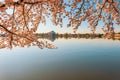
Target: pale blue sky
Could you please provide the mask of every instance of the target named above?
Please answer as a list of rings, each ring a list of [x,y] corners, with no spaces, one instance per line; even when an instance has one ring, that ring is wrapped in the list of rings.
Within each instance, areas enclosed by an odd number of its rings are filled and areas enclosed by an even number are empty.
[[[51,25],[53,24],[51,22],[48,18],[47,23],[47,25],[40,24],[38,29],[37,32],[48,32],[53,30],[53,31],[61,33],[73,33],[73,31],[72,27],[67,28],[66,25],[62,25],[64,26],[61,28],[58,26]],[[91,33],[91,31],[89,27],[88,29],[89,24],[85,21],[83,21],[79,28],[78,27],[77,33]],[[103,22],[99,22],[99,23],[96,29],[96,33],[103,33],[102,29],[101,29],[103,26]],[[120,32],[120,27],[119,29],[120,25],[118,25],[114,24],[115,30],[115,32]],[[64,23],[63,24],[67,23],[69,21],[65,20],[63,21]],[[68,0],[63,0],[67,3],[68,3]],[[68,7],[65,9],[69,11],[69,8]],[[71,2],[70,3],[71,5]]]
[[[52,25],[51,21],[49,20],[47,20],[47,25],[40,24],[38,29],[37,32],[48,32],[53,30],[53,31],[61,33],[73,33],[73,31],[72,27],[67,28],[66,25],[62,25],[64,26],[61,28],[58,26],[56,26]],[[77,33],[91,33],[91,31],[89,27],[88,29],[89,24],[85,21],[83,21],[79,28],[78,27]],[[99,22],[99,23],[96,29],[96,33],[103,33],[102,29],[101,29],[103,26],[103,22]],[[114,24],[115,30],[115,32],[120,32],[120,27],[119,29],[120,25],[118,25]],[[67,23],[69,21],[65,20],[63,21],[64,23],[63,24]],[[68,0],[63,0],[67,3],[68,3]],[[68,7],[65,9],[69,11],[69,8]],[[71,5],[71,2],[70,3]]]
[[[45,25],[41,23],[38,28],[37,32],[49,32],[53,30],[53,31],[61,33],[73,33],[72,27],[66,28],[68,27],[64,26],[61,28],[58,26],[54,26],[51,22],[47,22],[47,24]],[[88,24],[85,20],[85,22],[82,22],[81,26],[78,28],[77,33],[90,33],[91,32],[89,27],[88,29]],[[96,33],[103,33],[102,29],[101,29],[103,25],[102,21],[101,24],[100,22],[96,29]],[[115,32],[120,32],[120,26],[115,24],[114,26],[115,28]]]
[[[61,33],[73,33],[72,27],[67,28],[66,25],[62,25],[64,26],[61,28],[58,26],[54,26],[49,18],[48,20],[47,18],[47,24],[45,25],[41,23],[40,24],[38,27],[37,33],[38,31],[38,33],[41,32],[49,32],[53,30],[53,31]],[[88,23],[85,21],[83,22],[82,23],[79,28],[78,27],[77,33],[90,33],[91,32],[89,27],[88,29]],[[96,33],[98,33],[102,32],[101,27],[102,29],[103,23],[101,23],[103,22],[99,23],[98,27],[97,25]],[[119,25],[115,25],[117,24],[114,25],[115,29],[116,32],[120,32],[120,30]],[[67,23],[67,20],[62,21],[65,22],[63,24]],[[12,10],[8,10],[9,13],[14,11],[12,11]],[[3,2],[5,0],[0,0],[0,2]],[[66,1],[68,0],[64,0]]]

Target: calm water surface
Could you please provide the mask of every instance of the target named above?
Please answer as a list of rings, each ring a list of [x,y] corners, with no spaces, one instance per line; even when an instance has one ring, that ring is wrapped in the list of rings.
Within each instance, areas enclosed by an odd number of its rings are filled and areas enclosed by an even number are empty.
[[[1,49],[0,52],[0,80],[120,80],[120,41],[116,40],[95,39],[67,39],[69,40],[63,39],[57,39],[52,43],[58,47],[58,49],[44,49],[42,50],[35,46],[27,48],[27,47],[22,48],[18,47],[13,48],[12,50],[6,49]]]

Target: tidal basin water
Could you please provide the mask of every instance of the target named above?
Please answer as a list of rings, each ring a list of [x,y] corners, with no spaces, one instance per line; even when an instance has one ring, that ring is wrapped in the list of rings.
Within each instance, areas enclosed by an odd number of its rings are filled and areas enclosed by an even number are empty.
[[[98,39],[58,39],[53,42],[51,42],[59,48],[57,49],[39,49],[39,48],[35,46],[27,48],[27,47],[22,48],[18,47],[13,48],[12,50],[6,49],[1,49],[0,52],[0,80],[120,80],[120,41],[118,40]]]

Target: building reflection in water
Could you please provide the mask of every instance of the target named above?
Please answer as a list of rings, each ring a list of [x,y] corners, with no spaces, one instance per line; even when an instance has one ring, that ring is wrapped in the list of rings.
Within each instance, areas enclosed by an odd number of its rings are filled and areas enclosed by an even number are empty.
[[[103,34],[72,34],[68,33],[62,34],[54,33],[56,32],[52,31],[47,33],[42,33],[36,34],[38,38],[51,40],[53,42],[57,39],[62,38],[66,39],[77,38],[78,39],[83,38],[90,39],[99,38],[103,38]]]
[[[97,34],[99,33],[95,34],[89,34],[91,33],[82,34],[78,33],[76,34],[66,33],[62,34],[56,33],[53,31],[46,33],[42,33],[36,34],[38,38],[45,39],[47,39],[53,42],[57,39],[63,38],[66,39],[71,39],[72,38],[79,39],[83,38],[88,39],[97,39],[95,38],[100,39],[109,39],[116,40],[120,40],[120,34],[113,34],[112,38],[111,36],[110,38],[108,34],[106,38],[106,35],[104,34]]]

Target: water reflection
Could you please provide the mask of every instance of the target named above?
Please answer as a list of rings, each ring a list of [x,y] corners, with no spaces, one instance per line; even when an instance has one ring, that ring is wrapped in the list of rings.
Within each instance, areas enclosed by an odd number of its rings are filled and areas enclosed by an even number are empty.
[[[83,39],[81,38],[88,39],[109,39],[116,40],[120,40],[120,37],[114,38],[114,35],[112,38],[108,37],[105,37],[110,35],[96,34],[67,34],[69,33],[64,34],[60,34],[56,33],[58,34],[53,34],[53,35],[50,33],[43,33],[41,34],[36,34],[36,36],[40,39],[46,39],[51,41],[54,42],[55,40],[63,38],[64,39]]]
[[[37,36],[33,34],[34,35],[30,35],[26,34],[28,35],[11,35],[3,36],[5,35],[0,36],[0,49],[7,48],[12,49],[14,47],[18,47],[16,46],[23,47],[37,46],[42,49],[44,48],[48,48],[51,49],[56,48],[54,45],[46,41],[41,41],[43,40],[39,41]]]
[[[42,49],[45,48],[51,49],[55,49],[58,48],[54,45],[53,44],[55,43],[51,43],[54,42],[56,40],[64,38],[65,39],[84,39],[82,38],[87,39],[105,39],[104,35],[102,34],[66,34],[68,33],[64,34],[56,34],[52,31],[53,32],[39,34],[35,34],[28,36],[30,35],[6,35],[8,36],[2,35],[0,37],[0,49],[7,48],[12,49],[14,47],[18,47],[16,46],[23,47],[37,46]],[[120,38],[118,38],[119,36],[120,35],[116,35],[117,37],[117,39],[113,38],[112,39],[112,40],[116,40]],[[51,42],[47,41],[48,40],[52,41]],[[47,39],[47,40],[43,40],[46,39]]]
[[[51,50],[49,49],[44,49],[42,50],[35,46],[32,46],[28,48],[24,47],[25,48],[16,47],[10,51],[9,49],[0,50],[0,80],[120,80],[120,41],[116,41],[104,39],[84,39],[86,38],[76,39],[73,38],[69,39],[59,38],[54,41],[54,44],[58,46],[60,48]]]

